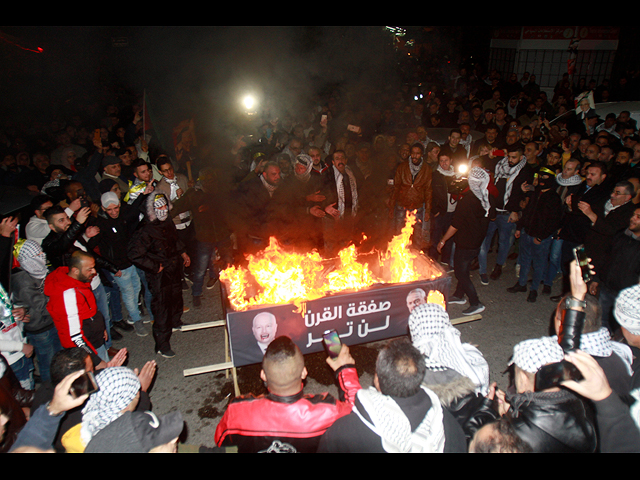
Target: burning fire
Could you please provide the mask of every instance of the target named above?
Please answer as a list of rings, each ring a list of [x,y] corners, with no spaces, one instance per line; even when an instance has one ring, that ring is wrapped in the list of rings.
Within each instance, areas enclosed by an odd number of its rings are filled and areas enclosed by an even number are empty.
[[[232,266],[221,272],[220,276],[227,286],[227,295],[232,307],[238,312],[257,306],[285,304],[292,303],[299,308],[303,302],[320,298],[333,293],[349,290],[359,291],[380,283],[404,283],[426,279],[434,279],[444,274],[435,264],[427,264],[424,257],[409,248],[416,219],[415,212],[408,212],[405,225],[400,234],[394,237],[388,245],[386,252],[379,252],[377,270],[383,272],[376,275],[368,263],[359,262],[355,245],[351,245],[339,252],[338,260],[328,266],[327,261],[316,251],[304,254],[284,251],[275,239],[271,237],[269,246],[257,255],[249,255],[247,268]]]

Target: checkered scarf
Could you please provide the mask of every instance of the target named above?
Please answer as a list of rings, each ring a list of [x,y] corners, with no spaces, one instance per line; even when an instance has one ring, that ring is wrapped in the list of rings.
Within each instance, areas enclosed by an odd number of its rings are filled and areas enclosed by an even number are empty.
[[[480,201],[486,213],[485,217],[489,216],[491,206],[490,206],[488,186],[490,181],[490,176],[487,171],[479,167],[474,167],[469,174],[468,180],[470,189]]]
[[[460,331],[453,326],[446,311],[439,304],[422,304],[415,307],[409,318],[409,330],[413,345],[424,355],[428,370],[440,371],[451,369],[468,378],[476,385],[476,392],[486,395],[489,385],[489,367],[481,352],[472,345],[462,343]]]
[[[536,339],[532,339],[521,342],[514,347],[513,355],[509,365],[515,364],[524,371],[535,374],[542,366],[554,363],[558,363],[564,359],[564,353],[556,338],[550,337],[544,337]]]
[[[340,213],[340,218],[343,218],[345,214],[345,195],[343,181],[343,174],[339,172],[335,165],[333,168],[337,188],[338,198],[338,209]],[[352,171],[348,166],[345,166],[345,172],[347,175],[350,184],[352,195],[352,207],[351,216],[356,216],[358,209],[358,191],[355,176]]]
[[[17,259],[23,269],[33,277],[42,280],[47,276],[48,272],[46,256],[40,244],[33,240],[26,240],[22,245],[18,254]]]
[[[416,430],[412,433],[410,422],[397,403],[390,397],[383,394],[372,387],[358,391],[357,396],[361,406],[366,412],[371,420],[371,423],[365,418],[364,413],[359,411],[359,405],[353,408],[354,413],[375,433],[380,436],[384,450],[389,453],[443,453],[445,441],[443,418],[443,408],[437,396],[427,388],[421,387],[430,397],[432,406],[423,420]]]
[[[517,165],[513,166],[509,165],[509,157],[503,158],[497,165],[495,169],[495,177],[494,181],[497,183],[502,177],[507,179],[504,198],[504,205],[507,205],[509,199],[511,194],[514,181],[520,172],[526,165],[526,159],[524,156]]]
[[[82,440],[87,444],[101,430],[120,416],[125,408],[130,405],[140,390],[140,382],[134,371],[126,367],[110,367],[100,371],[95,377],[100,390],[91,394],[83,410],[81,433]]]
[[[615,303],[614,312],[615,317],[619,324],[634,335],[640,335],[640,285],[636,285],[620,291]]]

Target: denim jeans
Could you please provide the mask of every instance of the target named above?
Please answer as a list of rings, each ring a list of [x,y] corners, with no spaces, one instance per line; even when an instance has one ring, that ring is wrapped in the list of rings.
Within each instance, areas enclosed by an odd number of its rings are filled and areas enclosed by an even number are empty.
[[[50,380],[50,367],[53,356],[59,351],[63,350],[56,327],[44,332],[35,334],[25,331],[25,335],[31,345],[33,345],[35,352],[35,356],[38,363],[39,373],[43,383]]]
[[[111,286],[104,285],[107,295],[108,302],[110,309],[111,322],[115,324],[123,319],[121,296],[119,285],[115,281],[115,276],[110,271],[102,271],[111,284]]]
[[[480,304],[476,289],[470,277],[470,266],[473,259],[477,257],[479,253],[479,249],[466,249],[456,248],[454,255],[454,272],[458,283],[453,296],[460,298],[467,296],[471,305],[476,306]]]
[[[509,214],[498,213],[495,221],[490,222],[486,236],[481,248],[478,256],[479,264],[479,275],[487,274],[487,255],[491,245],[492,239],[496,231],[498,232],[498,253],[496,261],[496,265],[505,266],[509,252],[514,243],[515,239],[516,223],[508,223]]]
[[[138,322],[141,319],[138,307],[138,300],[141,289],[141,283],[135,266],[132,266],[121,271],[121,277],[114,277],[115,282],[119,288],[119,292],[122,296],[122,300],[129,314],[132,323]]]
[[[151,304],[152,306],[152,294],[149,288],[147,280],[145,273],[141,268],[135,267],[142,287],[144,287],[144,303],[147,311],[150,317],[152,322],[154,318],[152,311]],[[137,296],[136,301],[137,303]]]
[[[549,253],[549,260],[546,272],[544,278],[544,285],[552,286],[554,280],[557,274],[561,272],[561,268],[562,246],[563,240],[556,238],[552,240]]]
[[[35,383],[33,377],[34,366],[32,358],[29,358],[23,355],[21,358],[12,364],[10,366],[12,370],[19,382],[22,388],[29,390],[35,390]]]
[[[107,295],[106,291],[102,283],[93,291],[96,301],[97,307],[104,317],[105,323],[105,327],[107,332],[108,338],[105,344],[107,349],[112,346],[111,333],[111,329],[113,326],[110,313]]]
[[[529,235],[523,230],[520,237],[520,245],[518,262],[520,266],[519,281],[520,286],[526,286],[531,268],[533,267],[533,272],[531,290],[536,291],[543,280],[547,269],[550,248],[553,240],[551,236],[545,239],[538,245],[534,242],[535,238]]]
[[[192,263],[192,296],[196,297],[202,295],[204,280],[208,268],[210,278],[215,279],[217,278],[218,274],[212,263],[212,258],[215,258],[214,255],[216,248],[216,244],[209,242],[197,241],[195,247],[195,257]]]

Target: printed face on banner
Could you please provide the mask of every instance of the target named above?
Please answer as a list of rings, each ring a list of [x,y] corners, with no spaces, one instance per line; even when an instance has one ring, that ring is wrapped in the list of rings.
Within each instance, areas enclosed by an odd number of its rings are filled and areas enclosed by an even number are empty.
[[[343,343],[349,346],[384,340],[408,334],[408,317],[415,306],[427,302],[430,293],[437,291],[444,300],[448,298],[451,279],[446,276],[434,280],[422,281],[399,285],[377,287],[361,292],[331,296],[305,303],[299,312],[294,305],[266,306],[250,310],[228,313],[227,318],[232,358],[235,367],[260,363],[268,345],[275,337],[284,335],[290,337],[305,355],[323,351],[322,335],[331,328],[337,331]]]

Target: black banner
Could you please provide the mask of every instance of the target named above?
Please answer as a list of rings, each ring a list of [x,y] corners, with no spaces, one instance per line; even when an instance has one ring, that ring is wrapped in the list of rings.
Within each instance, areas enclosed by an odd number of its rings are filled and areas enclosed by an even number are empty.
[[[337,294],[304,303],[299,311],[294,305],[282,305],[266,306],[245,311],[227,313],[227,319],[232,359],[235,367],[261,363],[265,348],[275,337],[285,335],[291,338],[305,355],[323,351],[322,336],[325,331],[335,328],[343,343],[349,346],[384,340],[408,334],[408,319],[411,309],[417,304],[425,302],[429,292],[437,290],[448,300],[451,278],[445,275],[440,278],[393,285],[384,284],[359,292]]]

